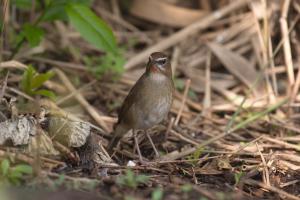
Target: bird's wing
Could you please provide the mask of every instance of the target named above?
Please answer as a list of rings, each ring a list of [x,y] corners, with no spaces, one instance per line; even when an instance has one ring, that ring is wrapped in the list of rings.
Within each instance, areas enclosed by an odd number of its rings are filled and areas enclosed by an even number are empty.
[[[118,113],[118,123],[122,121],[122,117],[126,117],[125,116],[132,106],[136,101],[137,99],[134,98],[140,98],[138,92],[139,94],[140,88],[141,86],[142,88],[144,84],[143,83],[146,75],[144,74],[143,74],[131,89],[124,101]]]

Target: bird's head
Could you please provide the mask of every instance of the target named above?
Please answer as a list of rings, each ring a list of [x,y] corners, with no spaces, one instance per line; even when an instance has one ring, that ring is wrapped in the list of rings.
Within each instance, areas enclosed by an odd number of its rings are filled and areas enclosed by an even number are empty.
[[[160,73],[168,77],[172,77],[172,71],[170,62],[167,56],[164,54],[160,52],[154,52],[149,56],[149,60],[147,66],[147,70],[146,68],[147,73]]]

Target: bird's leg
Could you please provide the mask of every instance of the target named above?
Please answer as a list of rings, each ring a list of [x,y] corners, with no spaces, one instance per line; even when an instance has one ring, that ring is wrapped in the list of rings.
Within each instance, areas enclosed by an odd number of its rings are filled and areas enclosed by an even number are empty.
[[[135,144],[136,149],[138,153],[140,163],[143,164],[144,163],[143,160],[141,152],[139,146],[139,144],[137,136],[136,130],[133,130],[133,133]]]
[[[160,156],[151,138],[147,130],[144,130],[144,132],[145,132],[148,139],[149,140],[152,147],[154,151],[157,158]]]

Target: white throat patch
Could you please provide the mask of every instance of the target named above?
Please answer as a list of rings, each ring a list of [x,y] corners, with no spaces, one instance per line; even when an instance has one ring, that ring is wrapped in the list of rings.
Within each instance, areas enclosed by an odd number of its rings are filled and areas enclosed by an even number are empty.
[[[153,81],[160,82],[164,81],[168,78],[166,76],[160,73],[151,73],[150,76]]]

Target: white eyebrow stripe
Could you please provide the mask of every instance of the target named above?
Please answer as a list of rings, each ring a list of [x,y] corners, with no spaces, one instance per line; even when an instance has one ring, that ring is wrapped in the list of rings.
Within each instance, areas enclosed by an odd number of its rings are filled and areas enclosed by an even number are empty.
[[[167,59],[165,56],[164,58],[159,58],[155,60],[157,61],[162,61]]]

